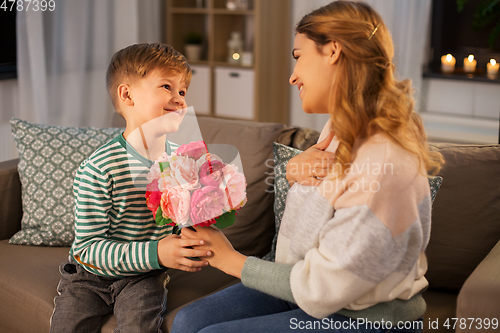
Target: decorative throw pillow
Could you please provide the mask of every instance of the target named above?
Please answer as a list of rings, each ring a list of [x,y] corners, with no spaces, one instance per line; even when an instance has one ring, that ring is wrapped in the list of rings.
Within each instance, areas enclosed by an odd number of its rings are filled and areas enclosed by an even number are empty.
[[[431,203],[433,203],[437,194],[438,191],[442,183],[443,179],[441,176],[434,176],[429,178],[429,182],[431,191]]]
[[[286,166],[289,160],[302,152],[301,150],[284,145],[279,143],[273,142],[274,164],[274,171],[275,175],[274,182],[274,193],[275,197],[274,202],[275,226],[275,235],[273,239],[271,251],[262,258],[265,260],[274,261],[278,234],[285,208],[287,194],[290,187],[286,177]]]
[[[122,132],[121,128],[109,128],[101,129],[89,127],[83,128],[51,126],[34,124],[13,117],[10,122],[13,136],[16,144],[20,160],[18,166],[19,175],[22,186],[22,205],[23,209],[22,230],[16,233],[10,240],[10,244],[60,246],[70,246],[74,237],[74,204],[73,183],[76,171],[80,164],[98,148]]]
[[[274,203],[275,225],[276,233],[273,240],[271,251],[263,257],[264,260],[273,261],[275,260],[276,247],[278,234],[285,208],[287,193],[289,189],[289,184],[286,178],[286,166],[289,160],[302,152],[301,150],[278,143],[274,142],[273,144],[274,160],[275,170],[274,189],[275,199]],[[433,202],[444,178],[438,176],[428,178],[431,190],[431,202]]]

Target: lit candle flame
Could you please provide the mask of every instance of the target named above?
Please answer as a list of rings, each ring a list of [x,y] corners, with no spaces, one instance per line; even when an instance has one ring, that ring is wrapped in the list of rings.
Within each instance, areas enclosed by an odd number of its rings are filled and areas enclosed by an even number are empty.
[[[236,60],[238,60],[240,57],[239,53],[234,53],[233,55],[233,59]]]
[[[474,61],[474,57],[472,54],[468,56],[468,61],[472,63],[473,59]]]
[[[494,59],[490,59],[490,64],[493,66],[497,65],[496,64],[496,60]]]
[[[452,60],[452,55],[451,54],[447,54],[446,56],[446,60],[447,62],[451,62]]]

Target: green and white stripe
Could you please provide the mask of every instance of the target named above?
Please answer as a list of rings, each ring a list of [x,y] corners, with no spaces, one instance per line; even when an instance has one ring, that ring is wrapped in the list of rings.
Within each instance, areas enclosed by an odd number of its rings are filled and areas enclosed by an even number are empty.
[[[150,210],[146,207],[145,192],[147,181],[146,176],[153,162],[138,154],[124,139],[121,134],[97,150],[79,166],[74,183],[74,193],[76,201],[75,224],[75,239],[71,249],[71,254],[88,271],[97,275],[116,278],[135,275],[160,268],[157,255],[157,244],[159,240],[172,233],[172,226],[157,226]],[[167,141],[165,146],[168,154],[180,146]]]

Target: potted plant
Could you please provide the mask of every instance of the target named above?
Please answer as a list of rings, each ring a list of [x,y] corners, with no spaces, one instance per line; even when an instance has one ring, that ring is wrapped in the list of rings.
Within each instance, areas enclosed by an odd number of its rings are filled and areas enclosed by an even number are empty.
[[[189,61],[199,61],[200,59],[203,39],[202,35],[198,33],[193,31],[186,35],[184,49],[185,47],[185,53],[188,60]]]
[[[489,47],[493,50],[495,46],[495,42],[498,37],[500,37],[500,0],[486,0],[476,5],[476,11],[473,23],[474,27],[479,28],[486,28],[491,29],[488,41]],[[457,0],[457,11],[460,12],[464,10],[465,6],[470,0]]]

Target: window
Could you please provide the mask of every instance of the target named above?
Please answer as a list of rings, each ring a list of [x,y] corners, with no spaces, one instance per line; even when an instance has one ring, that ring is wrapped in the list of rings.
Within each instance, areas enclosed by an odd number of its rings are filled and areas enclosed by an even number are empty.
[[[0,10],[0,79],[9,79],[17,77],[17,54],[16,31],[16,11],[6,11]]]

